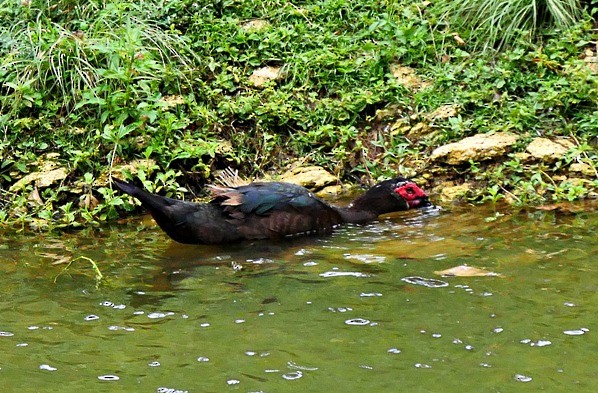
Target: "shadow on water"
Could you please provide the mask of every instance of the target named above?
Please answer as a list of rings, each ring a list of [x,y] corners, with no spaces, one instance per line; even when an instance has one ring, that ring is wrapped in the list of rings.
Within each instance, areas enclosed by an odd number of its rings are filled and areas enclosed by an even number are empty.
[[[559,206],[551,210],[512,210],[502,207],[451,206],[442,210],[432,208],[395,214],[365,226],[344,226],[327,238],[306,237],[277,242],[260,241],[218,246],[192,246],[173,243],[146,218],[137,218],[122,225],[62,234],[5,233],[0,248],[0,286],[2,290],[0,308],[0,390],[26,392],[50,391],[73,392],[90,389],[96,392],[205,392],[232,390],[249,392],[348,391],[394,392],[399,389],[411,392],[504,391],[593,391],[596,379],[594,359],[597,346],[595,334],[598,274],[596,268],[598,214],[590,204],[578,208]],[[105,278],[97,282],[89,260],[95,262]]]

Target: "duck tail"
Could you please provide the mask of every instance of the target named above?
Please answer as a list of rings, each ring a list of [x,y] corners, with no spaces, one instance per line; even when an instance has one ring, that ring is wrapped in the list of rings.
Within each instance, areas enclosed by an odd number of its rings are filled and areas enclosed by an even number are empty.
[[[119,189],[123,192],[138,199],[142,204],[142,205],[148,209],[152,212],[160,212],[166,207],[171,205],[170,198],[168,198],[157,195],[152,194],[132,184],[116,178],[112,177],[112,183]]]

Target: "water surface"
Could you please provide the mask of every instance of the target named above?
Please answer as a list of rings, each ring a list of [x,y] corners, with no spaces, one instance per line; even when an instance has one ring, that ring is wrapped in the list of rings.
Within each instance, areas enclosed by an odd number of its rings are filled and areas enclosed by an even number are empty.
[[[578,211],[512,211],[483,207],[467,206],[404,212],[363,227],[344,227],[328,238],[304,238],[280,243],[260,242],[221,246],[183,246],[171,241],[145,217],[121,225],[72,233],[2,233],[0,252],[0,391],[12,392],[194,392],[398,392],[510,392],[514,391],[593,392],[598,382],[596,363],[597,295],[598,213],[589,205]],[[474,277],[444,277],[434,272],[465,265],[477,267],[493,274]],[[104,278],[98,280],[89,260],[96,263]]]

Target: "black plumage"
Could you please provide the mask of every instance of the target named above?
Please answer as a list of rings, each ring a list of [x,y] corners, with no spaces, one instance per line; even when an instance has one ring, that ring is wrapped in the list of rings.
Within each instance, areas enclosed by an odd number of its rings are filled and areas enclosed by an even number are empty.
[[[381,214],[429,205],[427,194],[413,182],[398,177],[377,184],[346,207],[334,206],[318,198],[305,188],[294,184],[278,182],[258,182],[236,187],[212,186],[213,199],[207,203],[196,203],[178,200],[149,193],[129,183],[113,178],[113,183],[122,191],[138,199],[149,211],[160,227],[174,240],[182,243],[197,244],[229,243],[247,239],[276,239],[303,234],[329,234],[335,226],[345,223],[364,223],[374,220]]]

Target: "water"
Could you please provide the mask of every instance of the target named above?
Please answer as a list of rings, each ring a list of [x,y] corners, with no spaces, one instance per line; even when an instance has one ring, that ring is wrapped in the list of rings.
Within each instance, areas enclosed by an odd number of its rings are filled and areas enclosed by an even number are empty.
[[[443,210],[409,211],[364,227],[345,227],[326,239],[306,238],[280,243],[260,242],[221,246],[182,246],[170,241],[145,218],[109,228],[64,234],[4,233],[0,251],[0,391],[5,392],[204,392],[238,391],[243,392],[510,392],[514,391],[593,392],[597,383],[597,273],[596,268],[598,212],[585,205],[586,212],[501,210],[497,216],[492,208],[463,206]],[[434,272],[464,265],[480,268],[492,275],[467,277],[443,276]],[[91,262],[95,262],[103,277],[99,282]]]

